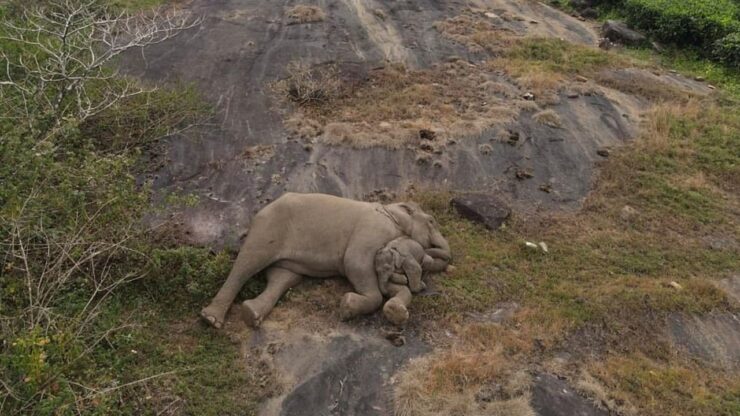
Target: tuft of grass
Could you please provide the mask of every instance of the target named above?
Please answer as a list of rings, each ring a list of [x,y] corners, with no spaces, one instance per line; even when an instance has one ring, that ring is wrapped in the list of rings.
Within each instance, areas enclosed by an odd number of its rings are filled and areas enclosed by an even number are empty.
[[[298,4],[286,10],[285,14],[288,20],[288,25],[311,23],[321,22],[325,20],[326,16],[323,10],[317,6]]]
[[[554,110],[548,109],[549,110],[544,110],[533,115],[533,119],[539,123],[554,128],[558,128],[562,126],[562,122],[559,116]]]
[[[371,72],[366,80],[356,82],[346,81],[330,99],[310,101],[304,104],[299,101],[300,115],[289,119],[289,127],[298,135],[313,131],[321,134],[325,142],[335,144],[348,144],[358,147],[381,146],[397,148],[419,141],[422,131],[433,131],[435,146],[443,146],[448,137],[475,134],[495,124],[510,120],[516,113],[510,106],[505,106],[501,91],[495,88],[480,89],[480,85],[493,80],[495,74],[485,69],[459,60],[423,70],[409,70],[399,65],[391,65]]]

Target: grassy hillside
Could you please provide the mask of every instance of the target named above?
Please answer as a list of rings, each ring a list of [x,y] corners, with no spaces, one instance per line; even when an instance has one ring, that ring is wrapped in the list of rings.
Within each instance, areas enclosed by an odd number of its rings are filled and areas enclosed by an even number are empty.
[[[712,241],[740,239],[740,118],[737,76],[725,66],[630,51],[618,55],[541,38],[514,43],[490,65],[518,77],[540,75],[548,80],[578,74],[594,75],[598,69],[628,65],[687,65],[681,69],[709,72],[722,92],[712,98],[663,102],[647,115],[644,134],[633,143],[610,155],[582,212],[534,218],[516,215],[502,231],[490,232],[455,215],[446,192],[418,192],[414,197],[436,216],[454,251],[456,270],[438,281],[443,296],[415,299],[411,311],[420,326],[432,333],[453,333],[457,339],[414,365],[403,379],[397,403],[410,414],[452,414],[451,403],[464,415],[479,387],[494,380],[512,389],[524,389],[527,370],[556,368],[556,354],[565,350],[581,358],[580,365],[563,369],[584,394],[625,415],[740,415],[740,385],[735,371],[710,367],[672,350],[660,331],[663,318],[674,313],[738,312],[738,307],[715,284],[740,269],[737,246],[714,248]],[[54,66],[53,57],[41,47],[7,39],[9,25],[25,25],[16,7],[0,6],[0,49],[13,64],[0,80],[0,414],[195,414],[199,415],[256,414],[258,403],[280,390],[267,365],[239,348],[243,335],[214,331],[198,323],[196,312],[215,292],[231,266],[233,254],[174,244],[162,230],[143,228],[142,217],[151,211],[172,207],[154,206],[149,183],[137,179],[148,166],[145,157],[169,132],[207,120],[211,111],[191,86],[173,84],[117,100],[93,115],[84,112],[85,101],[63,92],[81,87],[78,83],[50,83],[17,63],[34,61]],[[100,72],[84,72],[85,97],[96,103],[125,86],[141,88],[139,83],[114,75],[108,67]],[[501,301],[516,301],[522,306],[511,322],[503,326],[464,323],[464,314],[484,310]],[[397,83],[387,85],[405,98],[414,81],[405,71]],[[249,282],[240,297],[253,297],[264,284],[259,277]],[[523,241],[547,242],[550,253],[526,249]],[[42,45],[59,48],[58,40],[42,38]]]

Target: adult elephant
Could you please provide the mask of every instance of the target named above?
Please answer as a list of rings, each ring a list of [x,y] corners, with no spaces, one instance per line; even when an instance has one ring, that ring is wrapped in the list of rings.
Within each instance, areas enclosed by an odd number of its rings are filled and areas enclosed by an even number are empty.
[[[409,236],[421,244],[435,261],[426,271],[435,272],[444,270],[451,258],[448,243],[439,231],[433,217],[425,213],[415,203],[397,203],[386,205],[358,201],[322,194],[287,193],[259,211],[254,218],[228,278],[210,304],[201,311],[201,316],[215,328],[222,326],[226,312],[247,280],[262,270],[266,270],[267,288],[256,298],[243,302],[243,316],[249,325],[257,326],[286,291],[300,282],[303,276],[319,277],[346,276],[356,291],[344,294],[340,307],[341,318],[346,319],[377,310],[383,301],[374,267],[374,254],[388,242],[403,235]]]

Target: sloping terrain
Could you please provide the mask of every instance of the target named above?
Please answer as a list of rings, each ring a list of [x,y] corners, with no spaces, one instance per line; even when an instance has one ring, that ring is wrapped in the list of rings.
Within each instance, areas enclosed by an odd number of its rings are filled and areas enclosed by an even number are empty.
[[[622,380],[653,373],[640,355],[607,359],[611,347],[629,349],[652,331],[663,330],[672,343],[645,342],[651,349],[679,351],[731,369],[736,362],[737,318],[733,313],[699,316],[672,313],[666,323],[637,320],[623,309],[704,312],[729,301],[700,282],[691,287],[711,299],[705,309],[689,290],[680,293],[650,260],[665,266],[664,255],[654,229],[647,243],[632,222],[642,214],[610,212],[593,199],[587,209],[614,222],[606,226],[591,216],[583,231],[577,220],[558,219],[557,213],[581,208],[593,186],[598,166],[611,160],[620,147],[639,136],[667,101],[692,110],[713,91],[704,83],[596,47],[599,37],[593,25],[535,1],[404,1],[334,0],[306,3],[248,0],[195,1],[188,6],[204,23],[172,40],[127,57],[123,63],[128,73],[155,82],[191,81],[218,110],[211,125],[199,126],[169,141],[161,168],[148,174],[160,194],[197,195],[195,206],[179,209],[175,218],[180,240],[212,247],[236,247],[254,212],[286,191],[327,193],[365,200],[390,200],[414,194],[472,191],[495,193],[509,203],[523,220],[540,217],[557,225],[514,224],[516,231],[492,243],[476,230],[447,219],[453,247],[465,254],[441,291],[419,298],[417,313],[401,336],[384,327],[377,315],[342,325],[331,306],[346,288],[337,283],[302,286],[281,303],[260,331],[250,331],[231,319],[226,330],[250,336],[240,341],[244,360],[267,362],[280,388],[262,405],[261,414],[421,415],[474,414],[539,415],[638,414],[640,409],[626,402],[630,389],[614,381],[608,395],[603,385],[622,370]],[[521,236],[532,230],[562,241],[555,252],[573,263],[561,264],[518,250]],[[506,319],[491,318],[513,298],[530,306],[521,308],[515,303]],[[726,258],[738,249],[735,245],[718,253],[716,270],[733,263]],[[591,274],[616,267],[618,284]],[[404,337],[406,345],[395,349],[384,337]],[[636,286],[659,299],[637,301]],[[458,313],[456,302],[464,301],[474,312]],[[680,253],[696,253],[693,236]],[[631,334],[625,346],[616,341],[621,330]],[[661,275],[653,282],[640,281],[640,273]],[[314,7],[307,18],[299,13],[298,5]],[[668,270],[688,280],[692,271]],[[433,200],[426,203],[445,213]],[[717,340],[716,331],[730,334]],[[614,327],[606,319],[615,314]]]
[[[396,196],[412,188],[494,191],[509,198],[520,209],[565,209],[577,207],[589,189],[599,149],[618,146],[636,135],[640,111],[646,109],[648,102],[570,75],[539,79],[516,73],[502,63],[486,64],[492,56],[501,55],[488,45],[529,37],[558,37],[594,48],[598,37],[590,25],[537,2],[496,1],[488,2],[418,2],[328,1],[314,4],[326,15],[320,22],[293,24],[286,12],[295,2],[233,1],[195,2],[190,6],[195,14],[204,16],[204,24],[174,39],[127,57],[124,63],[130,73],[150,80],[192,81],[219,110],[213,125],[171,140],[164,168],[153,175],[155,187],[199,196],[199,204],[182,218],[186,239],[201,244],[224,243],[235,246],[237,237],[247,228],[252,213],[285,191],[322,192],[363,199],[379,195]],[[319,125],[307,134],[297,134],[289,121],[312,117],[293,103],[285,103],[270,85],[289,76],[285,70],[292,64],[335,65],[343,82],[362,92],[365,84],[387,65],[401,65],[407,79],[431,78],[430,84],[415,85],[413,90],[381,91],[364,102],[362,97],[323,105],[335,109],[348,108],[348,114],[330,114],[309,122]],[[430,93],[434,101],[451,94],[444,108],[397,116],[397,112],[430,105],[425,95],[415,99],[414,92],[424,87],[442,90]],[[702,85],[667,74],[667,82],[679,85],[675,88],[708,92]],[[538,123],[532,116],[546,110],[556,112],[556,124]],[[392,98],[376,104],[391,107],[387,112],[371,116],[378,95]],[[460,85],[434,85],[436,79],[464,78]],[[437,137],[427,142],[418,132],[429,130]],[[619,84],[619,73],[609,77],[612,86]],[[526,171],[527,180],[517,179],[517,171]]]

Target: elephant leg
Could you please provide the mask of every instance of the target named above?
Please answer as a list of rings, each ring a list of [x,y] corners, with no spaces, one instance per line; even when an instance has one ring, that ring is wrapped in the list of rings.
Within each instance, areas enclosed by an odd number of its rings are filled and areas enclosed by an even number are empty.
[[[394,284],[389,284],[388,289],[392,296],[385,304],[383,308],[383,313],[386,319],[395,325],[402,326],[409,319],[409,313],[407,307],[411,303],[412,295],[408,287]]]
[[[409,284],[408,278],[405,274],[401,273],[393,273],[389,280],[390,283],[392,283],[405,286]],[[384,293],[384,295],[386,295],[390,297],[394,296],[393,295],[389,293]]]
[[[346,293],[342,300],[340,308],[340,315],[343,321],[360,315],[372,313],[378,309],[382,303],[383,297],[380,291],[376,274],[373,265],[374,256],[367,253],[374,253],[373,249],[365,247],[347,251],[345,255],[345,271],[348,279],[355,289],[356,293],[352,292]]]
[[[413,293],[417,293],[423,289],[422,283],[422,268],[420,264],[416,262],[416,260],[408,256],[403,263],[402,267],[408,279],[408,287]]]
[[[274,221],[259,221],[255,220],[254,225],[247,235],[226,281],[208,306],[202,309],[200,315],[207,323],[216,328],[221,328],[226,314],[229,308],[239,292],[248,279],[271,264],[277,255],[279,248],[280,237],[275,235],[274,230],[270,228]]]
[[[263,319],[268,315],[282,295],[289,289],[301,282],[303,276],[286,269],[275,267],[271,267],[266,270],[267,278],[267,287],[260,295],[253,299],[246,300],[242,304],[242,317],[246,324],[255,328],[259,327]]]

